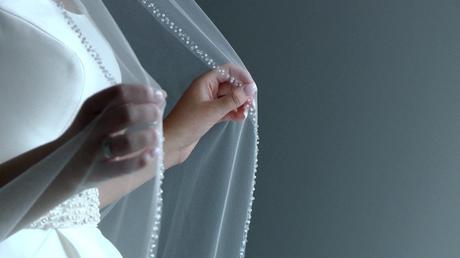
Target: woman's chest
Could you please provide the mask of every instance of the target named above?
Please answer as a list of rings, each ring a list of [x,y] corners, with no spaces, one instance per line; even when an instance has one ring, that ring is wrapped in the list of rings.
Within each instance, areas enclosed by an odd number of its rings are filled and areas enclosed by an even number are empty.
[[[0,73],[2,92],[0,96],[0,109],[2,120],[0,127],[0,139],[6,148],[0,150],[0,162],[56,138],[69,126],[82,104],[88,97],[112,84],[105,73],[104,69],[110,73],[116,81],[121,81],[121,76],[117,61],[110,46],[103,36],[86,16],[67,12],[66,13],[74,23],[69,25],[69,21],[51,0],[7,0],[0,2]],[[98,59],[94,59],[94,53],[98,54]],[[94,51],[89,51],[90,46]]]

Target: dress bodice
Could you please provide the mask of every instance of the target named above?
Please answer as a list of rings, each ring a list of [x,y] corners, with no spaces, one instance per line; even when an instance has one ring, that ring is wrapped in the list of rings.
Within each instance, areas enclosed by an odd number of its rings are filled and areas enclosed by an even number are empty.
[[[100,70],[97,64],[76,34],[70,27],[58,7],[50,0],[2,0],[0,4],[0,68],[0,76],[3,85],[8,85],[0,95],[0,109],[8,112],[2,112],[2,123],[0,123],[0,140],[2,144],[0,151],[0,163],[17,156],[22,153],[53,140],[63,133],[73,120],[82,104],[88,97],[110,85]],[[121,73],[113,52],[109,44],[87,16],[68,12],[86,37],[98,52],[107,68],[117,80],[121,81]]]

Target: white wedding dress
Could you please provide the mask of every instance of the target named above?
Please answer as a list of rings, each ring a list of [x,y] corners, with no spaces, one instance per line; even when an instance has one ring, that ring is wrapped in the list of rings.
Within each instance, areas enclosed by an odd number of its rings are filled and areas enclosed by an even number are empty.
[[[0,123],[0,163],[55,139],[68,127],[86,98],[110,85],[95,62],[80,42],[75,32],[71,30],[60,10],[50,0],[0,0],[0,75],[1,81],[0,108],[9,110],[16,113]],[[80,257],[116,258],[121,256],[117,249],[105,238],[97,227],[100,220],[98,189],[92,188],[79,193],[56,207],[34,223],[10,236],[0,243],[0,257],[11,258],[35,257],[39,258]],[[121,73],[113,53],[108,43],[92,24],[86,16],[68,12],[92,44],[98,51],[106,66],[117,81],[121,81]],[[17,135],[24,136],[18,139]]]

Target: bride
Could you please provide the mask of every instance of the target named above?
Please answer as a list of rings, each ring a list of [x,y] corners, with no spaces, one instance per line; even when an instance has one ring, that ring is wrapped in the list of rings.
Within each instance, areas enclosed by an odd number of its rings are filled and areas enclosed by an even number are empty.
[[[109,209],[117,202],[148,182],[159,180],[161,171],[185,162],[203,137],[217,124],[224,121],[243,122],[248,115],[248,109],[255,99],[256,87],[249,73],[238,65],[227,64],[199,76],[188,86],[167,116],[163,118],[166,94],[151,77],[146,81],[127,79],[130,75],[129,63],[106,36],[96,20],[86,13],[84,4],[71,0],[2,0],[0,4],[0,77],[2,81],[0,99],[1,120],[0,129],[0,206],[2,210],[0,217],[0,257],[122,257],[120,251],[98,229],[102,209]],[[234,80],[239,81],[241,87],[232,86]],[[155,184],[155,192],[162,192]]]

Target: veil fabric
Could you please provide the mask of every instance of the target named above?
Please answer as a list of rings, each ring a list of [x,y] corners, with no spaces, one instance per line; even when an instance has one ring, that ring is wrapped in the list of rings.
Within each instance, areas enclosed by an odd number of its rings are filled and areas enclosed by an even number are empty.
[[[163,152],[159,151],[147,167],[151,179],[135,190],[101,210],[102,218],[99,227],[103,233],[116,247],[124,257],[244,257],[244,253],[251,214],[257,164],[258,140],[257,97],[255,97],[247,119],[241,122],[225,122],[217,124],[202,138],[186,162],[164,172]],[[109,11],[101,0],[73,0],[81,14],[87,16],[110,44],[121,71],[121,81],[117,79],[105,65],[98,52],[72,19],[61,0],[39,0],[51,4],[62,14],[62,22],[66,23],[97,64],[110,84],[139,84],[167,91],[168,97],[162,112],[166,115],[194,78],[210,70],[220,73],[235,87],[242,87],[242,81],[223,65],[231,63],[244,68],[244,64],[219,31],[193,0],[152,0],[126,1],[134,13],[146,17],[134,28],[137,38],[127,40],[124,34],[133,36],[134,32],[120,29],[110,13],[123,14],[125,10],[114,8]],[[7,184],[0,187],[0,206],[4,212],[0,213],[0,241],[7,238],[42,214],[79,192],[92,186],[91,177],[101,173],[111,174],[110,169],[104,167],[104,172],[100,172],[101,153],[86,156],[85,147],[95,141],[95,128],[106,122],[103,110],[78,133],[69,137],[48,155],[38,160]],[[0,104],[2,120],[13,121],[7,128],[15,133],[17,126],[24,126],[20,116]],[[63,178],[75,169],[84,176],[65,191],[56,191]],[[154,124],[142,124],[126,128],[129,133],[152,126],[163,140],[161,116]],[[136,50],[145,54],[138,58],[128,41],[142,42]],[[6,94],[23,90],[19,84],[1,90]],[[156,145],[161,150],[163,144],[161,140]],[[125,179],[125,184],[130,185],[131,181]],[[14,135],[19,139],[25,135]],[[155,35],[153,39],[146,35]]]

